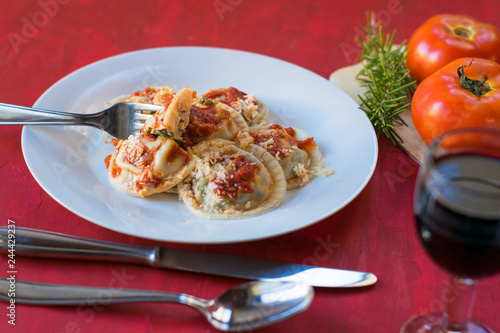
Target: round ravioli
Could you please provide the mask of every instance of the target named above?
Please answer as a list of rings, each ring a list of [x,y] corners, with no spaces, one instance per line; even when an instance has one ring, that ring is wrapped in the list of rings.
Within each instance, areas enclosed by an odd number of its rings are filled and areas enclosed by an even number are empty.
[[[308,136],[304,131],[294,128],[285,128],[276,124],[268,126],[255,126],[239,133],[235,140],[243,147],[250,144],[255,144],[267,150],[270,154],[276,158],[283,170],[287,183],[287,190],[290,190],[305,186],[315,176],[327,176],[333,173],[333,170],[324,169],[325,162],[320,151],[313,138]]]
[[[152,194],[166,191],[172,188],[182,181],[194,168],[196,164],[196,158],[185,151],[172,139],[167,139],[160,136],[156,137],[151,135],[142,134],[137,136],[131,136],[126,140],[122,140],[118,142],[114,151],[107,162],[108,178],[113,186],[126,194],[137,197],[144,197]]]
[[[179,195],[191,212],[200,217],[212,219],[227,219],[245,217],[261,214],[279,206],[286,190],[286,183],[282,169],[276,159],[264,149],[256,145],[249,145],[244,149],[238,148],[234,142],[221,139],[210,139],[200,143],[192,148],[191,153],[196,159],[196,166],[189,176],[178,186]]]
[[[228,105],[205,98],[201,98],[200,100],[192,105],[189,114],[189,121],[182,136],[181,146],[186,149],[193,146],[206,139],[218,138],[231,141],[235,138],[238,132],[249,127],[241,115]]]
[[[269,111],[266,105],[259,100],[255,98],[253,94],[247,94],[233,87],[224,88],[209,90],[203,97],[219,102],[223,103],[230,106],[243,116],[248,125],[252,126],[264,123],[267,119]]]

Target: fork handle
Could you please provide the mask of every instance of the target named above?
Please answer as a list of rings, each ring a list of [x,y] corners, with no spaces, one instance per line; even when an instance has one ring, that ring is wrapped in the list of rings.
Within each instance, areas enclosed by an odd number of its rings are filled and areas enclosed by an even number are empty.
[[[62,124],[68,125],[73,124],[83,125],[86,123],[93,125],[91,121],[93,115],[87,115],[68,113],[64,112],[40,109],[14,105],[2,103],[0,103],[0,124],[5,125],[26,125],[49,124],[57,125]]]

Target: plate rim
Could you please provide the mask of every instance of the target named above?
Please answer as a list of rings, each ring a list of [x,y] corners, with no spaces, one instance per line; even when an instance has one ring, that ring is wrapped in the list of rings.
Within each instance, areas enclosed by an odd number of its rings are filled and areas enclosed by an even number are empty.
[[[369,126],[373,147],[373,159],[364,180],[356,190],[338,206],[334,210],[325,213],[304,224],[278,232],[266,235],[260,235],[256,237],[240,237],[236,239],[219,240],[221,239],[200,241],[201,240],[179,240],[161,237],[138,235],[134,233],[115,229],[97,222],[86,214],[81,212],[76,212],[74,208],[69,207],[61,202],[61,199],[49,191],[44,184],[44,181],[39,180],[30,166],[29,158],[25,152],[25,147],[27,128],[31,129],[35,126],[24,126],[21,135],[21,146],[24,159],[28,169],[37,183],[50,197],[67,210],[91,223],[95,224],[109,230],[130,236],[157,241],[184,244],[229,244],[253,241],[271,238],[294,232],[308,227],[325,219],[333,215],[342,209],[350,203],[364,190],[374,174],[378,161],[379,149],[377,136],[375,131],[372,126]],[[280,62],[288,66],[294,67],[327,82],[339,90],[355,103],[355,101],[350,97],[339,87],[320,75],[308,69],[284,60],[263,54],[247,51],[228,48],[224,48],[204,46],[168,46],[166,47],[159,47],[139,49],[125,52],[103,58],[85,65],[63,76],[46,89],[35,102],[33,106],[34,107],[61,84],[65,81],[93,66],[97,66],[103,63],[124,57],[128,57],[141,53],[176,49],[181,50],[196,50],[224,51],[247,54],[254,56],[267,58],[268,60]],[[368,116],[364,116],[365,121],[369,122]]]

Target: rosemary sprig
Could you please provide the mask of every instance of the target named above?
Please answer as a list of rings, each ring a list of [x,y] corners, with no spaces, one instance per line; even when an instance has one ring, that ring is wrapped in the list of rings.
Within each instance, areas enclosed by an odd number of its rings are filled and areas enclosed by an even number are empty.
[[[382,133],[395,145],[400,147],[403,141],[395,130],[395,125],[407,125],[399,115],[410,105],[409,100],[413,96],[415,80],[410,77],[405,61],[407,54],[405,40],[398,46],[393,46],[396,30],[391,34],[384,35],[381,24],[375,20],[372,14],[367,13],[367,24],[363,29],[363,36],[356,36],[356,42],[363,48],[357,60],[363,60],[363,68],[356,77],[362,86],[369,90],[362,96],[357,95],[361,101],[360,109],[367,114],[378,135]]]

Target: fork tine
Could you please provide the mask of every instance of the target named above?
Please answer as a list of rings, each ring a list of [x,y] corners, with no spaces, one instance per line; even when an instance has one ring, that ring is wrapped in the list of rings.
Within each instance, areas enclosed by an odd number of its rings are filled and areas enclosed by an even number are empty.
[[[132,103],[134,104],[130,104],[133,108],[135,112],[140,112],[149,113],[153,114],[163,108],[163,106],[156,105],[152,104],[140,103]]]
[[[147,114],[137,113],[134,115],[134,119],[143,122],[149,118],[154,114],[150,113],[152,114]]]
[[[134,113],[137,114],[149,115],[150,116],[155,114],[158,110],[147,110],[137,109],[139,110],[134,110]]]
[[[157,111],[161,110],[165,106],[144,103],[124,102],[118,102],[111,106],[107,109],[96,114],[97,122],[102,125],[101,129],[102,129],[112,136],[125,141],[131,134],[135,135],[141,132],[141,130],[145,122],[154,115]],[[89,125],[96,126],[94,122],[93,123],[89,123]]]

